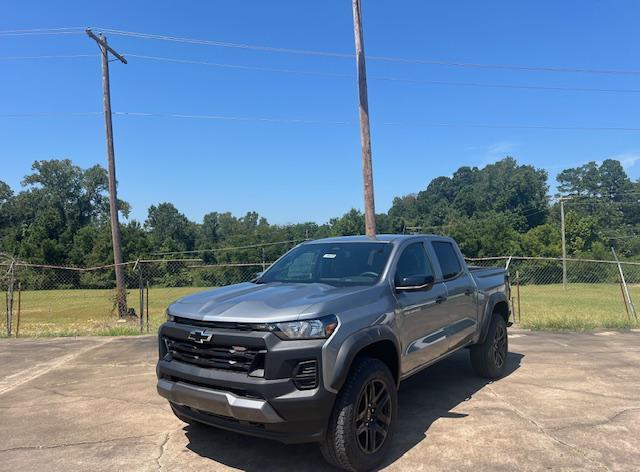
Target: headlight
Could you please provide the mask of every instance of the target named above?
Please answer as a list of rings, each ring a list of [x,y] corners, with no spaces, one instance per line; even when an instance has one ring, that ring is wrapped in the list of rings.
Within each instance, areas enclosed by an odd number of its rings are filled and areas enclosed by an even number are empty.
[[[165,311],[165,313],[167,321],[173,321],[175,320],[174,316],[172,316],[169,312],[168,307]]]
[[[335,330],[338,324],[337,318],[333,315],[317,319],[276,323],[270,324],[271,331],[284,340],[315,339],[319,339],[328,338]]]

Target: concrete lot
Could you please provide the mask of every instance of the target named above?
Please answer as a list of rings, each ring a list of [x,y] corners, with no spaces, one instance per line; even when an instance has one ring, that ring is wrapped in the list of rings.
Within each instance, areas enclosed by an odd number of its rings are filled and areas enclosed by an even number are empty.
[[[509,376],[492,384],[477,378],[470,369],[466,351],[407,380],[401,387],[399,430],[388,465],[389,470],[640,470],[640,332],[605,332],[585,334],[511,331]],[[315,445],[288,446],[203,427],[188,427],[173,417],[165,401],[155,394],[155,338],[151,337],[3,340],[0,345],[0,470],[250,470],[327,470]]]

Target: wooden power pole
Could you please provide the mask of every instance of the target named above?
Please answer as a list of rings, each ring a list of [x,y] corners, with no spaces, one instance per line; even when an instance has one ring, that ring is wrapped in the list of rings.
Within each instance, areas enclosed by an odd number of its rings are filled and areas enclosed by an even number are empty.
[[[109,74],[109,52],[122,63],[127,64],[127,60],[108,45],[106,37],[101,34],[97,36],[88,28],[86,34],[98,44],[101,52],[102,66],[103,101],[106,136],[108,168],[108,178],[110,213],[113,252],[116,281],[116,292],[118,311],[120,317],[127,315],[127,307],[126,292],[121,243],[121,235],[119,223],[116,182],[116,177],[111,108]]]
[[[372,171],[372,164],[370,130],[369,118],[367,85],[362,24],[362,17],[360,0],[352,0],[357,68],[357,72],[359,95],[359,110],[360,132],[362,155],[362,162],[364,189],[365,225],[366,235],[372,237],[376,236],[376,229],[374,195]]]

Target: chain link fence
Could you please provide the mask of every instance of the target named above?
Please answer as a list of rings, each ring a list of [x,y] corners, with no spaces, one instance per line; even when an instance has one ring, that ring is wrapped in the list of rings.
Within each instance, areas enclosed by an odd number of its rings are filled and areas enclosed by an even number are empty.
[[[287,248],[270,248],[267,261],[266,252],[259,248],[242,249],[243,253],[206,254],[182,259],[148,259],[124,263],[128,312],[127,316],[119,317],[113,265],[93,268],[76,268],[29,264],[19,261],[0,261],[0,290],[5,293],[0,299],[1,314],[0,331],[2,336],[116,335],[155,331],[164,320],[166,307],[177,298],[203,290],[252,280]],[[640,299],[640,263],[567,259],[526,257],[495,257],[468,260],[469,265],[506,267],[510,274],[515,321],[522,327],[538,329],[576,329],[640,327],[633,302]]]
[[[115,265],[88,268],[66,267],[33,264],[9,259],[0,260],[0,290],[7,295],[2,297],[2,315],[0,336],[52,336],[133,334],[143,332],[153,332],[165,318],[165,309],[173,301],[185,295],[203,290],[252,280],[274,260],[302,240],[288,240],[275,242],[183,252],[160,252],[152,254],[152,258],[123,263],[128,315],[120,316],[117,301],[118,294],[115,284]]]
[[[119,316],[115,280],[114,265],[92,268],[78,268],[28,264],[19,262],[2,268],[3,311],[2,332],[4,336],[67,336],[97,334],[104,335],[131,334],[154,331],[164,319],[164,311],[171,302],[185,295],[211,288],[249,281],[267,266],[266,262],[244,263],[207,264],[197,257],[192,259],[146,260],[124,263],[127,305],[127,316]]]
[[[516,322],[525,328],[568,329],[619,328],[640,327],[634,301],[640,300],[640,263],[592,260],[533,257],[491,257],[476,259],[466,259],[470,265],[504,267],[508,269],[512,287],[512,298]]]

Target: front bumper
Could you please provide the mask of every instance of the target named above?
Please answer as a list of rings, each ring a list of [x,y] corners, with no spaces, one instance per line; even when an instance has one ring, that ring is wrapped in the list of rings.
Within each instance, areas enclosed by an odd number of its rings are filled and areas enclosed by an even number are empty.
[[[264,352],[263,375],[257,376],[244,372],[207,367],[175,359],[167,349],[165,337],[180,340],[186,339],[191,331],[198,328],[184,323],[166,322],[159,330],[160,359],[157,365],[158,393],[169,400],[173,409],[182,417],[221,428],[247,434],[274,439],[288,443],[309,442],[322,440],[336,396],[325,389],[322,383],[322,348],[325,340],[283,341],[272,333],[213,328],[213,339],[225,345],[251,346]],[[300,389],[292,378],[298,363],[311,360],[317,363],[317,387],[310,389]]]
[[[159,394],[174,404],[190,407],[199,410],[222,416],[255,423],[276,423],[284,421],[273,409],[267,401],[238,396],[228,392],[191,385],[187,383],[170,381],[165,379],[158,379],[157,390]]]

